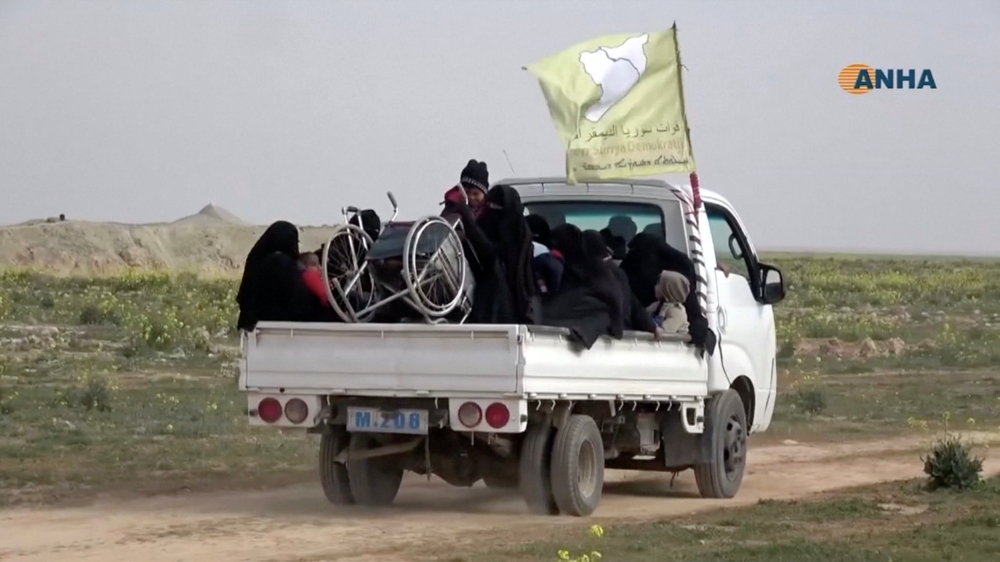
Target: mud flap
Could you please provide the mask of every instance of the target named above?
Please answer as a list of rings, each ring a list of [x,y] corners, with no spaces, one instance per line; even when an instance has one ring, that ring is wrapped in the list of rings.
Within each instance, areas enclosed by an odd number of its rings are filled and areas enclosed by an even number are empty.
[[[681,470],[708,461],[711,457],[711,435],[707,423],[703,434],[691,434],[685,430],[679,417],[669,417],[663,424],[661,430],[661,436],[665,467]]]

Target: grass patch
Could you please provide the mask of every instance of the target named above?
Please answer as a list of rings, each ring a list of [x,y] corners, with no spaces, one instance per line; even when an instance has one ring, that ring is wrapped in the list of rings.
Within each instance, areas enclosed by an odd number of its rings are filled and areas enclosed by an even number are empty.
[[[556,560],[561,549],[573,553],[599,551],[602,561],[654,562],[745,562],[780,562],[806,560],[813,562],[870,562],[879,561],[908,562],[971,561],[996,560],[1000,554],[1000,479],[993,478],[966,492],[928,492],[922,480],[854,489],[802,501],[763,501],[751,507],[730,509],[683,518],[642,524],[605,526],[603,537],[595,537],[579,526],[560,531],[560,538],[496,548],[487,552],[438,558],[457,561]]]
[[[254,430],[247,425],[245,396],[236,388],[234,281],[138,274],[104,279],[51,278],[27,274],[0,274],[0,293],[3,297],[4,320],[0,322],[0,504],[51,500],[107,491],[161,491],[227,481],[244,482],[313,469],[317,445],[300,431],[291,432]]]
[[[824,438],[871,437],[907,432],[936,432],[950,429],[995,431],[1000,430],[1000,373],[993,371],[883,372],[855,374],[834,374],[788,370],[780,373],[778,397],[769,434],[797,438]]]
[[[260,478],[276,472],[305,470],[314,467],[316,445],[301,432],[263,431],[250,429],[245,416],[245,398],[237,389],[229,369],[220,364],[208,375],[181,374],[164,363],[162,371],[108,371],[100,375],[75,375],[75,368],[86,368],[87,358],[72,360],[64,356],[47,362],[3,366],[3,378],[17,395],[2,402],[11,406],[0,411],[0,503],[45,500],[116,489],[175,489],[221,478],[237,480]]]
[[[137,272],[102,278],[58,277],[11,271],[0,273],[0,502],[32,501],[90,491],[150,486],[184,486],[216,476],[235,481],[314,468],[316,445],[299,431],[251,430],[246,423],[244,398],[235,385],[237,279]],[[952,427],[993,429],[1000,425],[1000,378],[984,369],[1000,364],[1000,261],[869,258],[808,258],[777,256],[789,284],[789,297],[774,310],[779,337],[779,391],[772,432],[782,436],[864,436],[902,431],[935,431],[949,423],[940,415],[947,410]]]

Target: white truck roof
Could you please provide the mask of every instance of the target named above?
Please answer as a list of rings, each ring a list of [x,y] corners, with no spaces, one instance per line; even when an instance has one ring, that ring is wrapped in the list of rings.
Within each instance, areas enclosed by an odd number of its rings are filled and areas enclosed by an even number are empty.
[[[659,179],[634,179],[612,179],[584,182],[580,182],[576,185],[586,186],[593,185],[604,185],[613,184],[648,187],[657,187],[666,189],[675,188],[679,189],[691,196],[691,184],[680,184],[672,183]],[[520,178],[506,178],[496,182],[492,185],[543,185],[547,184],[560,185],[569,185],[566,177],[552,176],[544,176],[542,177]],[[711,199],[725,204],[729,207],[729,202],[720,194],[711,190],[701,189],[702,199]]]

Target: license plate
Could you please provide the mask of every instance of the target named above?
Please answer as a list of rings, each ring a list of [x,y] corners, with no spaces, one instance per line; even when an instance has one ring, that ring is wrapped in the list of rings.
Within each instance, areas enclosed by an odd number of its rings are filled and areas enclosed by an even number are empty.
[[[364,432],[426,435],[428,431],[428,410],[381,410],[376,408],[348,407],[347,430],[354,432]]]

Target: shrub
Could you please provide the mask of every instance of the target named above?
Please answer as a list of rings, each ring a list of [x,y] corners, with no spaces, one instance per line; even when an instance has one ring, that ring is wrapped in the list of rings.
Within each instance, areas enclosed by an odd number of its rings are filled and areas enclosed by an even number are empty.
[[[785,339],[781,344],[776,354],[778,359],[789,359],[793,357],[795,353],[795,343],[789,339]]]
[[[118,325],[121,321],[118,313],[114,310],[107,306],[88,304],[83,307],[79,314],[78,323],[82,325]]]
[[[807,387],[801,387],[797,389],[793,398],[793,402],[797,408],[805,414],[814,415],[823,412],[827,406],[827,398],[824,389],[818,386],[809,386]]]
[[[981,475],[983,467],[982,459],[973,455],[968,444],[964,443],[959,437],[952,434],[948,434],[934,444],[926,456],[922,458],[924,465],[924,472],[929,477],[928,486],[931,491],[943,488],[959,490],[966,490],[977,486],[982,482]]]
[[[4,415],[11,414],[14,410],[13,403],[13,399],[17,396],[17,392],[7,393],[2,386],[0,389],[0,415]]]
[[[106,381],[102,378],[95,377],[88,380],[86,385],[80,390],[77,403],[87,411],[95,410],[101,412],[108,412],[112,410],[111,401],[111,393]]]

